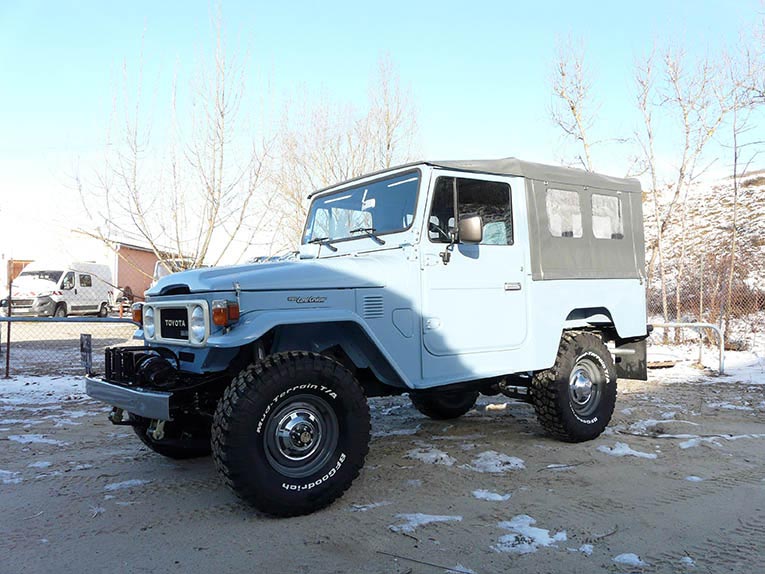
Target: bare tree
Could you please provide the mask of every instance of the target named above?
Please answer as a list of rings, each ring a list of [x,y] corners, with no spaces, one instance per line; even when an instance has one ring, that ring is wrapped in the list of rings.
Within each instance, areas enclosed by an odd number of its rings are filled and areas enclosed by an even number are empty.
[[[154,143],[151,125],[143,118],[142,75],[140,68],[135,83],[135,95],[131,95],[132,81],[127,66],[123,66],[122,125],[115,140],[108,143],[104,165],[92,182],[77,174],[76,181],[84,208],[94,226],[80,231],[115,246],[115,239],[134,238],[148,246],[170,271],[219,263],[225,258],[231,261],[241,260],[256,234],[265,227],[265,207],[270,200],[262,184],[267,144],[251,140],[244,132],[240,110],[245,91],[244,66],[227,56],[221,16],[218,12],[213,23],[217,42],[208,68],[202,66],[192,84],[190,102],[178,102],[177,81],[173,86],[170,109],[169,135]],[[190,118],[190,122],[179,122],[181,116]]]
[[[551,109],[551,116],[554,123],[571,139],[581,146],[581,152],[578,156],[578,161],[586,171],[593,171],[591,148],[593,144],[589,133],[594,121],[593,115],[595,106],[590,93],[591,85],[584,62],[584,49],[582,45],[576,47],[570,39],[563,43],[559,43],[554,68],[552,84],[553,92],[556,98]]]
[[[765,104],[765,100],[754,86],[765,76],[765,62],[757,51],[753,54],[745,42],[742,48],[732,54],[726,54],[724,58],[725,89],[719,91],[718,96],[730,110],[732,116],[729,128],[732,159],[733,208],[730,227],[730,235],[728,280],[724,318],[726,340],[728,339],[733,298],[733,288],[736,266],[738,232],[739,198],[742,179],[759,153],[755,146],[761,146],[765,141],[753,139],[748,136],[755,127],[750,122],[752,112]]]
[[[379,63],[377,73],[370,85],[368,109],[360,113],[348,105],[331,102],[324,98],[317,104],[304,106],[296,112],[288,107],[285,111],[279,139],[279,168],[274,178],[278,196],[279,225],[282,229],[281,245],[293,248],[300,243],[306,212],[306,196],[312,191],[353,178],[368,172],[393,166],[410,160],[417,129],[417,115],[407,90],[401,87],[398,75],[389,58],[383,58]]]
[[[642,122],[642,130],[637,133],[635,139],[641,147],[643,170],[650,177],[650,188],[649,192],[653,202],[653,213],[656,230],[656,248],[654,252],[658,257],[663,321],[668,323],[668,306],[662,225],[660,221],[660,207],[658,173],[655,150],[655,137],[653,111],[655,106],[652,100],[655,94],[655,78],[654,74],[655,54],[653,51],[642,63],[638,63],[636,67],[635,80],[637,88],[637,106],[641,114]],[[651,286],[653,263],[653,257],[649,263],[647,283]],[[666,342],[667,334],[665,329],[664,336]]]
[[[401,88],[399,76],[389,55],[380,59],[376,76],[369,89],[370,107],[366,124],[370,132],[368,136],[371,144],[372,160],[373,167],[388,168],[395,164],[410,159],[415,136],[417,132],[417,114],[408,92]]]

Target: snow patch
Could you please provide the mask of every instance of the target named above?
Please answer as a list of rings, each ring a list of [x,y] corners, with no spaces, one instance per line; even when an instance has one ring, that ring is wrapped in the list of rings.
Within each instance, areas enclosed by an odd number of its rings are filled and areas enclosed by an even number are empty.
[[[549,531],[535,526],[536,520],[527,515],[517,515],[509,521],[498,522],[498,526],[512,533],[501,536],[497,544],[491,548],[499,552],[525,554],[536,552],[539,547],[555,547],[557,542],[567,541],[566,531],[561,531],[551,536]]]
[[[381,501],[367,504],[351,504],[351,512],[365,512],[372,509],[393,504],[389,501]]]
[[[453,573],[462,574],[476,574],[475,571],[459,563],[457,563],[454,567],[445,569],[444,572],[448,574],[455,574]]]
[[[41,469],[50,467],[53,463],[46,461],[37,461],[39,462],[34,462],[27,465],[30,468],[37,468]]]
[[[684,556],[679,560],[680,564],[681,564],[687,567],[695,567],[695,561],[689,556]]]
[[[729,410],[746,411],[750,411],[755,410],[751,407],[742,405],[737,405],[727,402],[715,402],[713,403],[707,403],[706,406],[710,408],[722,409]]]
[[[373,432],[371,436],[374,438],[389,436],[408,436],[416,434],[421,429],[421,425],[417,425],[414,429],[399,429],[387,431],[377,431]]]
[[[506,494],[500,494],[481,489],[480,489],[472,491],[472,495],[477,499],[481,500],[501,502],[506,501],[510,499],[512,495],[510,493]]]
[[[573,469],[577,465],[571,464],[565,464],[557,463],[555,464],[548,464],[545,468],[552,471],[565,471]]]
[[[404,457],[407,458],[420,461],[429,464],[436,464],[448,466],[452,466],[457,460],[447,454],[447,453],[436,448],[419,448],[410,450]]]
[[[704,479],[700,477],[692,475],[685,477],[685,480],[691,482],[702,482]]]
[[[150,483],[151,480],[134,479],[130,480],[109,484],[104,487],[104,491],[113,491],[131,488],[144,485]]]
[[[0,470],[0,482],[7,485],[12,484],[20,484],[23,480],[19,475],[19,473],[10,471]]]
[[[639,556],[633,553],[623,553],[613,558],[613,561],[618,564],[635,567],[639,567],[648,566],[648,563],[641,560]]]
[[[468,465],[465,468],[484,473],[501,473],[514,470],[520,470],[525,469],[525,464],[522,459],[493,451],[486,451],[481,453]]]
[[[603,445],[597,447],[598,451],[615,457],[634,456],[639,458],[652,459],[656,459],[657,455],[654,453],[647,453],[634,450],[625,443],[620,442],[616,442],[613,448]]]
[[[44,444],[61,446],[67,444],[67,443],[57,440],[49,438],[41,434],[27,434],[25,435],[9,435],[7,438],[11,441],[17,442],[23,444]]]
[[[407,533],[413,533],[418,527],[433,523],[448,522],[454,521],[458,522],[462,521],[463,516],[437,515],[431,515],[419,513],[411,514],[396,514],[395,517],[404,520],[404,523],[396,525],[390,525],[389,529],[394,532]]]

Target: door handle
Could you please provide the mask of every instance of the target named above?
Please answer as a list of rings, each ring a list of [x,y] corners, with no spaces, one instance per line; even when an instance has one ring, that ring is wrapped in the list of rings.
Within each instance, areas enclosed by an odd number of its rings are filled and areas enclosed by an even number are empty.
[[[508,282],[504,284],[504,290],[507,291],[520,291],[522,288],[521,283],[517,282]]]

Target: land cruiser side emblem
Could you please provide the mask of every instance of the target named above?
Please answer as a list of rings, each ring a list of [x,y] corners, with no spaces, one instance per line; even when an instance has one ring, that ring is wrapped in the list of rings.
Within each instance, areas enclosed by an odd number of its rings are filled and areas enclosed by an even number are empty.
[[[307,304],[324,303],[327,298],[322,296],[318,296],[300,297],[292,296],[288,297],[288,301],[293,302],[299,304]]]

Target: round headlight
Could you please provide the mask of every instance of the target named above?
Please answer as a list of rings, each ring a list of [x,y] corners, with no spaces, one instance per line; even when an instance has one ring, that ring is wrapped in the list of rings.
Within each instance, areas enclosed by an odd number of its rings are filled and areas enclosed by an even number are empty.
[[[204,311],[201,306],[197,305],[193,309],[190,316],[189,329],[190,341],[198,343],[204,339],[205,333],[205,322]]]
[[[155,320],[154,322],[155,315],[153,307],[145,307],[143,310],[143,325],[144,333],[147,338],[153,338],[155,334]]]

